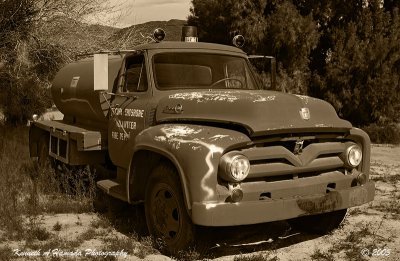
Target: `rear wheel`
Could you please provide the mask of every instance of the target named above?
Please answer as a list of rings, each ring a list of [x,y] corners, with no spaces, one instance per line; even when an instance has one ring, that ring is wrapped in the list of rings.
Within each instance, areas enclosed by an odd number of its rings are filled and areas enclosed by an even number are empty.
[[[157,243],[162,243],[158,247],[171,254],[176,254],[181,250],[186,249],[194,243],[194,226],[187,212],[182,193],[181,184],[175,169],[168,164],[162,164],[155,168],[148,180],[146,188],[145,201],[145,211],[147,226],[150,234],[153,236]]]
[[[347,214],[347,209],[342,209],[344,210],[339,210],[331,212],[319,214],[318,215],[306,216],[288,220],[288,223],[293,227],[300,230],[307,232],[311,232],[321,234],[325,234],[339,227],[339,226],[345,218],[346,212]]]

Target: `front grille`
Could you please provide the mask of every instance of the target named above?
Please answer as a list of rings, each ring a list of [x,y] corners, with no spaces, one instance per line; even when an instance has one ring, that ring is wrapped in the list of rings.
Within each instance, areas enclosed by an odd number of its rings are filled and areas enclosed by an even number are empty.
[[[275,181],[293,179],[317,176],[328,171],[338,170],[342,171],[344,168],[344,163],[340,156],[345,150],[346,146],[343,140],[332,140],[328,141],[312,140],[304,141],[302,148],[299,150],[294,149],[296,141],[292,141],[267,143],[257,144],[252,147],[240,150],[242,154],[248,157],[250,164],[250,171],[245,181],[254,181],[258,180],[271,181]]]

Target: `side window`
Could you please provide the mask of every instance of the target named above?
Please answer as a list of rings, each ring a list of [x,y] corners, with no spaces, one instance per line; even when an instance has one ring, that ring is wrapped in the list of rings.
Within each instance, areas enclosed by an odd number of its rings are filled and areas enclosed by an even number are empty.
[[[128,57],[126,63],[126,70],[124,76],[124,82],[122,85],[123,92],[143,92],[147,90],[148,86],[147,81],[147,77],[146,68],[143,55],[138,55],[140,56]]]

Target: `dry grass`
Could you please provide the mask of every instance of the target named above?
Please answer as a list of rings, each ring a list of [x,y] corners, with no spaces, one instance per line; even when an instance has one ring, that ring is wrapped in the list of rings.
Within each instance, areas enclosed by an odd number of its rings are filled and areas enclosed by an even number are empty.
[[[20,238],[24,232],[23,225],[23,214],[29,214],[35,212],[36,202],[33,195],[35,187],[28,173],[34,168],[28,157],[27,134],[26,128],[16,128],[0,126],[0,198],[2,199],[0,202],[0,225],[5,231],[9,237],[15,238]]]
[[[279,260],[277,256],[273,255],[272,254],[268,252],[269,253],[262,253],[250,255],[239,255],[234,257],[234,261],[277,261]]]
[[[133,231],[131,236],[117,236],[113,227],[120,227],[127,222],[123,220],[100,217],[85,225],[78,214],[74,226],[82,226],[82,232],[75,238],[64,238],[65,226],[58,221],[48,228],[44,227],[41,220],[43,216],[66,213],[82,213],[93,212],[92,203],[96,189],[94,175],[87,168],[73,169],[47,167],[40,169],[33,163],[29,156],[28,137],[29,128],[24,127],[0,126],[0,197],[4,200],[0,200],[0,232],[1,240],[5,242],[24,242],[22,247],[27,250],[48,249],[61,249],[65,251],[74,251],[86,242],[98,239],[105,251],[119,251],[123,249],[130,255],[134,255],[143,258],[150,254],[160,254],[153,246],[151,238],[139,236]],[[8,244],[0,244],[0,260],[10,260],[14,257],[13,250]],[[105,260],[115,260],[116,258],[112,256]],[[185,257],[193,255],[185,253]]]

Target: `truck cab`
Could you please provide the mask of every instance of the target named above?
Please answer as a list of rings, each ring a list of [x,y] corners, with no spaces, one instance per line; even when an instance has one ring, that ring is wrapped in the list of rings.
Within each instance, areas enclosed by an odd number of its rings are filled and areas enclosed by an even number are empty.
[[[340,225],[348,208],[372,201],[374,197],[374,184],[369,178],[370,141],[368,135],[337,116],[333,107],[326,102],[315,98],[264,89],[252,67],[249,56],[237,47],[209,43],[191,42],[166,42],[158,41],[138,46],[131,50],[102,54],[107,57],[96,66],[96,58],[88,58],[66,66],[57,75],[53,83],[52,92],[55,103],[65,117],[59,121],[36,121],[30,127],[30,155],[39,160],[49,156],[58,162],[68,165],[99,165],[115,170],[115,174],[98,180],[97,185],[104,193],[132,204],[143,203],[149,232],[156,238],[164,239],[169,253],[175,253],[195,243],[197,225],[209,227],[244,225],[283,220],[314,230],[327,232]],[[275,85],[275,71],[270,72],[271,85]],[[96,88],[100,78],[105,87]]]

